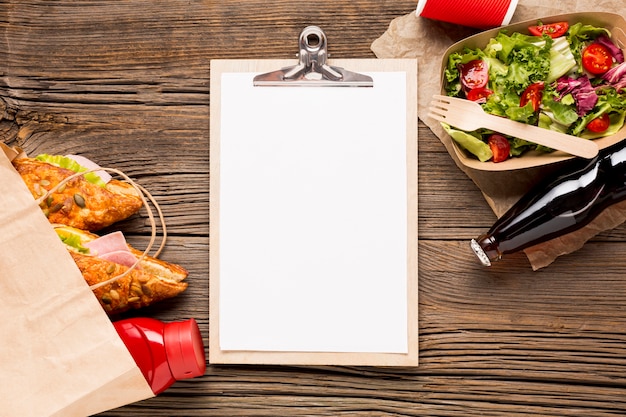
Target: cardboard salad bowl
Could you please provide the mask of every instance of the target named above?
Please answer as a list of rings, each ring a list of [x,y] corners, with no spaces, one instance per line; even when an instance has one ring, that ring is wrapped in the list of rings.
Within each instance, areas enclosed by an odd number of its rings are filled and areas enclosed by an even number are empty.
[[[571,13],[537,18],[485,31],[461,40],[447,49],[442,59],[441,74],[441,94],[445,95],[445,69],[447,65],[449,55],[466,47],[473,49],[477,48],[484,49],[491,38],[495,37],[500,31],[506,30],[509,34],[515,32],[528,33],[528,26],[536,25],[539,20],[544,24],[566,21],[571,25],[579,22],[606,28],[611,32],[611,40],[626,53],[626,21],[623,16],[617,14],[601,12],[586,12],[584,13]],[[486,171],[504,171],[522,169],[551,164],[573,158],[574,157],[564,152],[556,151],[549,153],[543,153],[535,151],[528,151],[518,157],[512,157],[502,162],[495,163],[490,161],[482,162],[459,146],[454,140],[450,138],[455,153],[462,164],[469,168]],[[617,133],[602,138],[594,139],[600,150],[616,143],[626,138],[626,123]]]

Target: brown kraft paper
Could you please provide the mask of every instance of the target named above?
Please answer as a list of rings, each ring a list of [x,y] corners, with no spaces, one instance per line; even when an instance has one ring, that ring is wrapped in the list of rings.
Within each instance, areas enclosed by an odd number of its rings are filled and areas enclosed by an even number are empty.
[[[413,12],[395,19],[390,24],[386,32],[372,43],[371,48],[378,58],[417,58],[419,63],[418,80],[418,116],[433,132],[440,139],[459,168],[465,172],[481,190],[485,199],[495,213],[499,217],[538,182],[541,177],[558,168],[561,164],[511,171],[484,171],[472,169],[463,165],[455,154],[451,138],[447,135],[439,123],[426,115],[433,94],[440,94],[440,84],[441,60],[448,48],[454,43],[479,32],[475,29],[427,19],[418,16]],[[524,250],[534,270],[547,266],[559,256],[573,252],[582,247],[586,241],[599,233],[616,227],[626,220],[626,202],[607,208],[587,226],[579,230]],[[566,0],[548,3],[537,0],[528,0],[518,5],[511,21],[512,24],[517,22],[570,12],[583,12],[588,11],[618,13],[623,9],[622,0],[600,1]]]
[[[60,416],[67,417],[91,415],[154,396],[148,384],[67,251],[11,163],[9,158],[16,155],[2,145],[0,153],[0,291],[2,302],[0,309],[0,355],[2,359],[0,393],[1,414],[8,416]]]

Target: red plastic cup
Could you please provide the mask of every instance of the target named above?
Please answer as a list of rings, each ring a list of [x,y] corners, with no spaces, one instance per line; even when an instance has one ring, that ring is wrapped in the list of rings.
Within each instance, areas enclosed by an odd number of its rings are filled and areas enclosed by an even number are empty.
[[[482,29],[487,29],[509,24],[519,0],[418,0],[416,14],[425,18]]]

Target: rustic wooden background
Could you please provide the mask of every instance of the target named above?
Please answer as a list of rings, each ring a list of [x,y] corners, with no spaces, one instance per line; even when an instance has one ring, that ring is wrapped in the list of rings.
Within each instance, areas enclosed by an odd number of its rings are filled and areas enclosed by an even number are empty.
[[[495,218],[476,187],[454,164],[437,138],[420,122],[419,157],[420,367],[412,368],[248,366],[209,366],[204,377],[178,383],[158,397],[107,412],[102,416],[408,416],[499,415],[610,416],[626,414],[626,225],[599,235],[579,251],[538,272],[532,272],[523,254],[514,255],[489,269],[481,268],[468,249],[468,241],[487,229]],[[333,58],[372,58],[370,43],[384,33],[392,19],[414,11],[416,0],[321,0],[317,2],[210,0],[33,1],[0,1],[0,115],[0,136],[5,143],[22,146],[30,153],[81,153],[105,165],[120,168],[150,190],[161,201],[171,236],[162,258],[184,265],[190,272],[188,291],[177,298],[133,314],[173,320],[197,317],[206,340],[208,332],[208,269],[209,60],[216,58],[295,58],[298,33],[308,24],[320,25],[326,33]],[[138,247],[146,242],[150,227],[143,213],[118,225]]]

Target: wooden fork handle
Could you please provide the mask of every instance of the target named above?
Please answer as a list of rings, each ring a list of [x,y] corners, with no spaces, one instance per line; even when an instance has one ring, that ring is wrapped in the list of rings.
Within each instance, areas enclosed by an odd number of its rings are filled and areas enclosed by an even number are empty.
[[[575,156],[589,159],[593,158],[597,155],[599,150],[597,144],[591,140],[581,138],[522,123],[492,115],[488,115],[485,119],[485,127],[504,134],[524,139],[534,143],[548,147],[557,150],[563,151]]]

